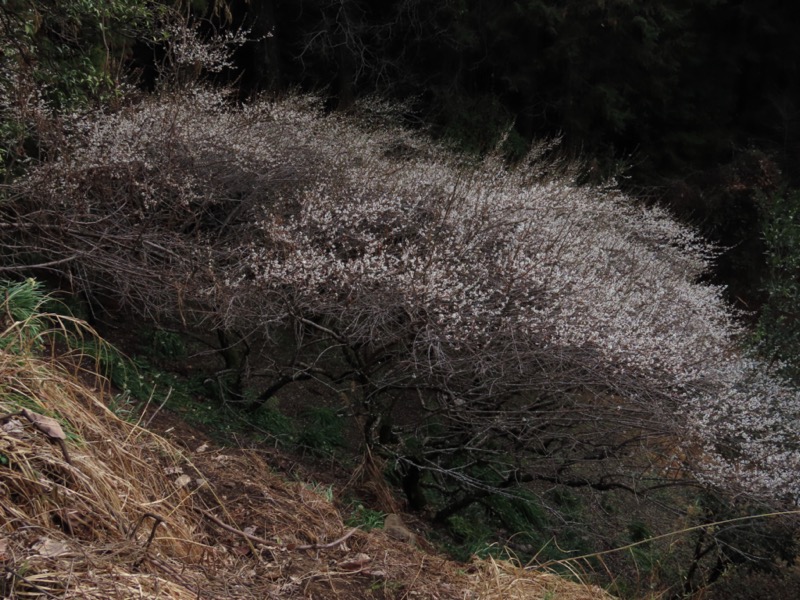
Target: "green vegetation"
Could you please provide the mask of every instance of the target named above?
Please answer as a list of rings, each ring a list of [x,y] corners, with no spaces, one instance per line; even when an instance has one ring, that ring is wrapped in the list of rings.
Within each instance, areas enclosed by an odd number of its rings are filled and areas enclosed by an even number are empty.
[[[188,422],[205,428],[223,440],[230,441],[232,435],[248,432],[255,438],[270,444],[277,443],[283,447],[306,451],[321,457],[330,457],[342,450],[345,444],[343,428],[345,422],[333,409],[317,406],[309,406],[293,419],[280,411],[277,398],[273,397],[246,418],[236,408],[225,394],[221,394],[218,380],[214,373],[197,369],[191,376],[181,375],[172,370],[175,366],[191,362],[189,340],[176,333],[158,328],[143,328],[139,335],[140,343],[137,347],[143,353],[127,356],[111,344],[93,339],[72,338],[70,342],[76,351],[97,364],[98,371],[120,390],[112,400],[110,406],[118,415],[130,420],[136,420],[144,405],[154,409],[166,408],[178,414]]]
[[[110,2],[94,0],[79,0],[62,5],[40,0],[13,0],[2,4],[5,60],[19,61],[32,67],[31,75],[40,89],[45,91],[46,98],[62,108],[79,108],[96,101],[108,102],[115,98],[122,83],[120,76],[125,74],[122,62],[133,44],[157,18],[154,5],[140,0],[114,0]]]
[[[127,69],[134,44],[150,42],[155,25],[167,7],[141,0],[79,0],[61,3],[44,0],[11,0],[0,3],[0,96],[4,97],[0,111],[0,181],[7,181],[21,174],[31,162],[52,151],[60,136],[57,112],[80,111],[114,105],[121,100],[131,72]]]
[[[180,334],[175,332],[169,331],[159,328],[145,328],[141,335],[144,347],[147,349],[149,355],[157,359],[166,359],[171,361],[182,360],[186,360],[188,353],[186,342]]]
[[[785,190],[762,198],[761,202],[764,242],[766,249],[767,272],[765,293],[766,299],[758,320],[756,338],[758,349],[772,360],[779,361],[784,372],[800,382],[800,191]]]
[[[325,485],[317,483],[310,482],[305,484],[307,488],[324,499],[327,503],[332,503],[334,500],[333,485]]]
[[[254,426],[259,433],[263,434],[263,441],[274,441],[283,445],[290,444],[296,437],[296,426],[293,420],[282,413],[279,408],[277,398],[273,397],[268,401],[263,404],[248,418],[248,422]]]
[[[355,527],[366,531],[383,528],[386,516],[384,513],[365,507],[361,502],[355,502],[350,507],[350,513],[345,522],[348,526]]]
[[[0,348],[10,352],[18,352],[30,349],[31,346],[39,346],[43,343],[42,334],[52,326],[52,320],[43,315],[48,299],[45,295],[42,284],[34,279],[30,278],[20,282],[0,281],[0,298],[2,298],[3,318],[3,334],[0,338]]]
[[[512,493],[489,495],[447,519],[446,526],[447,535],[437,540],[445,549],[461,560],[468,560],[471,555],[503,557],[510,552],[524,564],[533,560],[540,562],[565,560],[573,556],[590,553],[592,548],[580,537],[586,532],[580,524],[593,520],[577,495],[556,491],[540,496],[528,490],[520,490]],[[440,506],[450,500],[432,495],[432,503]]]
[[[343,420],[335,410],[326,407],[310,406],[301,417],[302,427],[297,435],[296,443],[322,456],[330,455],[344,446]]]

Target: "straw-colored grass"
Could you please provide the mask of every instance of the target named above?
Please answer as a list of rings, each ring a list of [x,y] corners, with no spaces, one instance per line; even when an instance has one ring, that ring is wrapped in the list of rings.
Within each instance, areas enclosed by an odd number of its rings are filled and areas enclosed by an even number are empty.
[[[349,532],[333,502],[321,490],[307,484],[287,482],[271,470],[268,456],[255,450],[207,448],[185,450],[131,422],[120,419],[106,407],[110,386],[87,365],[85,357],[71,355],[62,338],[38,332],[34,340],[15,331],[26,324],[13,322],[0,337],[19,335],[19,342],[0,350],[0,599],[71,598],[99,599],[140,598],[196,599],[313,597],[318,598],[560,598],[571,600],[608,597],[600,589],[574,584],[549,574],[533,573],[507,562],[488,560],[463,565],[400,542],[379,531]],[[22,408],[57,420],[66,433],[69,462],[59,446],[19,412]],[[87,337],[94,334],[80,323],[62,321],[63,330],[80,328]]]
[[[530,571],[510,560],[501,561],[490,558],[476,562],[476,571],[472,578],[472,588],[480,598],[490,600],[524,600],[532,598],[541,598],[579,600],[612,600],[612,596],[597,586],[581,585],[569,581],[558,575],[550,573],[536,573],[533,577]]]
[[[180,560],[195,561],[203,552],[204,544],[197,544],[198,519],[185,507],[193,500],[163,475],[165,466],[181,464],[182,458],[176,448],[158,437],[116,417],[102,402],[103,390],[88,386],[104,383],[98,376],[82,381],[79,366],[71,372],[64,363],[37,357],[16,347],[14,352],[0,351],[0,469],[0,533],[3,543],[4,594],[13,597],[71,597],[94,598],[141,597],[196,598],[193,591],[163,576],[159,568],[160,562],[181,570]],[[15,414],[22,408],[55,418],[66,432],[70,463],[57,445],[27,419]],[[25,324],[14,323],[0,337],[10,337]],[[160,523],[151,544],[146,543],[156,522]]]

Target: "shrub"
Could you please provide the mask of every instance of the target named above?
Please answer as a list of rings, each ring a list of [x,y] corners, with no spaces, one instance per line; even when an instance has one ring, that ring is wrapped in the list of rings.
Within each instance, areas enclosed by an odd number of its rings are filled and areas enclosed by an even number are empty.
[[[71,122],[65,151],[17,183],[3,213],[0,246],[6,261],[37,260],[63,273],[82,291],[152,317],[196,327],[246,332],[270,381],[253,405],[255,409],[282,386],[312,378],[339,393],[363,428],[365,443],[406,460],[404,448],[379,433],[399,420],[401,432],[422,440],[413,464],[461,489],[500,492],[534,479],[567,485],[640,490],[687,478],[793,501],[798,498],[798,394],[763,362],[740,351],[741,330],[717,287],[698,283],[715,250],[659,209],[639,207],[611,186],[575,185],[578,169],[542,145],[512,170],[495,157],[471,163],[393,125],[384,116],[392,109],[374,101],[355,115],[322,116],[317,100],[303,96],[232,107],[221,93],[188,87],[115,113],[81,117]]]

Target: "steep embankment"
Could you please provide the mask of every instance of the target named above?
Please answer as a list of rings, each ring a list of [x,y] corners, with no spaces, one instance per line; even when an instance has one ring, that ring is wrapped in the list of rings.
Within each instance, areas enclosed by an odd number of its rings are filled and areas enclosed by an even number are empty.
[[[263,453],[251,450],[222,448],[184,438],[184,449],[134,422],[123,420],[108,408],[109,385],[90,368],[71,366],[87,362],[83,357],[51,351],[48,359],[33,356],[29,337],[18,336],[27,343],[7,343],[0,356],[0,597],[7,598],[290,598],[294,597],[345,598],[609,598],[601,589],[571,583],[552,574],[526,571],[506,562],[476,560],[465,566],[392,537],[387,530],[364,531],[348,528],[324,488],[284,480],[271,469]],[[18,322],[4,331],[3,340],[13,340]],[[37,335],[39,351],[51,348]]]

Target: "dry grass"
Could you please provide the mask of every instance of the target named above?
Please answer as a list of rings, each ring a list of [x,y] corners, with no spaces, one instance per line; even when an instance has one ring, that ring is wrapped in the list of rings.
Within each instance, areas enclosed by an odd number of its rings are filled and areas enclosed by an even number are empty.
[[[499,561],[491,559],[476,562],[476,571],[472,578],[473,589],[480,598],[503,600],[541,598],[580,600],[610,600],[614,598],[599,587],[587,585],[578,585],[552,573],[537,573],[533,575],[523,567],[510,560]]]
[[[8,416],[0,427],[0,513],[5,595],[13,597],[69,597],[92,598],[153,597],[189,598],[197,595],[173,578],[163,577],[163,569],[181,569],[182,560],[195,561],[202,556],[204,544],[196,542],[199,521],[186,509],[192,505],[191,495],[178,488],[164,474],[164,467],[181,464],[182,458],[176,448],[151,433],[118,418],[102,403],[103,391],[83,383],[80,376],[53,360],[40,359],[30,354],[0,351],[0,415],[10,415],[25,407],[34,412],[55,418],[67,433],[70,465],[59,447],[24,418]],[[156,521],[160,523],[151,544],[147,542]]]
[[[107,386],[95,373],[70,366],[80,361],[38,357],[17,347],[14,352],[0,351],[0,598],[168,598],[172,599],[223,598],[560,598],[576,600],[609,597],[601,590],[571,583],[550,574],[532,573],[507,562],[488,560],[463,565],[396,541],[381,531],[349,533],[325,489],[286,481],[273,472],[265,455],[254,450],[199,448],[187,451],[135,424],[120,419],[106,407]],[[56,444],[22,416],[9,416],[22,408],[55,418],[66,432],[70,463]]]

